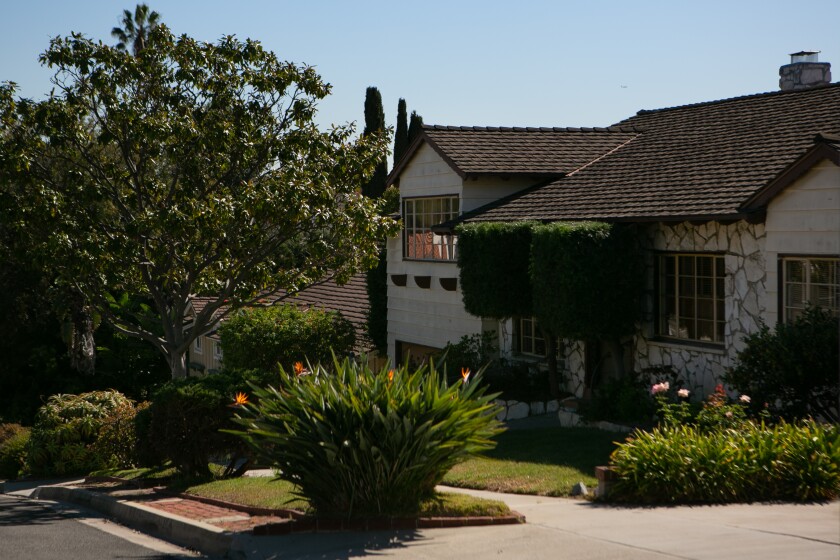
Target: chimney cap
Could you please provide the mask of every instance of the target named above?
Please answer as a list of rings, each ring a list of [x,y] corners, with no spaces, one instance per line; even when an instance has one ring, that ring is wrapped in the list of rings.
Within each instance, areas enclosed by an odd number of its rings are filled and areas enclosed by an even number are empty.
[[[822,51],[814,50],[804,50],[794,53],[790,53],[791,59],[791,64],[802,62],[818,62],[818,54]]]

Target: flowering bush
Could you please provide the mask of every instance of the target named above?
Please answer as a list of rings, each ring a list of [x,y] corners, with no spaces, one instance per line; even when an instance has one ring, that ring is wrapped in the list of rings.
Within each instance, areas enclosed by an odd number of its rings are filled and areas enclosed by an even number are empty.
[[[669,382],[659,382],[650,388],[658,407],[659,426],[648,432],[638,430],[612,453],[611,464],[620,477],[611,499],[646,502],[723,502],[780,499],[808,500],[833,498],[840,495],[840,434],[837,426],[823,425],[811,421],[789,425],[783,421],[773,427],[766,424],[769,414],[763,410],[758,419],[750,417],[748,408],[752,399],[747,395],[741,395],[734,401],[730,400],[721,384],[700,406],[689,403],[689,390],[678,389],[675,400],[671,395]]]
[[[275,386],[264,388],[253,385],[252,392],[257,402],[239,406],[238,422],[243,428],[239,433],[263,462],[277,467],[280,478],[293,482],[319,515],[349,517],[385,516],[416,513],[422,500],[433,496],[435,486],[452,467],[470,456],[494,445],[490,438],[500,430],[492,395],[485,395],[480,376],[464,369],[458,382],[448,386],[433,365],[412,371],[407,368],[374,370],[346,361],[334,364],[334,373],[319,366],[296,373],[283,370]]]
[[[609,496],[612,500],[650,503],[701,502],[739,502],[759,500],[828,500],[840,496],[840,433],[837,426],[807,421],[800,424],[780,423],[774,426],[746,420],[736,429],[729,428],[709,430],[696,425],[668,425],[657,427],[649,432],[637,431],[613,452],[610,463],[620,477]]]
[[[149,465],[172,461],[183,474],[206,477],[211,475],[208,465],[211,458],[231,458],[226,474],[233,474],[245,452],[240,440],[219,430],[235,428],[232,422],[233,410],[229,405],[248,400],[242,391],[248,388],[248,382],[262,383],[268,378],[266,373],[253,370],[227,370],[220,373],[203,377],[172,380],[160,388],[153,396],[150,407],[140,414],[138,420],[144,463]],[[237,393],[242,393],[243,397],[236,398]]]

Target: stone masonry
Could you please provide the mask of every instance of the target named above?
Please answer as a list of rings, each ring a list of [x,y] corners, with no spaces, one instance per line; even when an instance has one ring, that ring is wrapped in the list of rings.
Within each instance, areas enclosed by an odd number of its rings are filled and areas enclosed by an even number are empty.
[[[713,391],[728,367],[733,365],[738,351],[744,349],[744,337],[757,331],[767,310],[767,265],[764,254],[765,237],[764,224],[750,224],[743,220],[729,224],[711,222],[695,225],[686,222],[674,224],[656,224],[648,228],[644,241],[648,251],[648,285],[643,304],[646,311],[638,332],[626,347],[634,353],[634,366],[637,371],[654,366],[671,366],[681,375],[690,391],[701,398]],[[719,347],[705,347],[685,342],[656,339],[654,327],[654,280],[653,273],[654,251],[695,253],[716,252],[723,254],[725,259],[725,343]],[[569,341],[566,345],[566,389],[579,397],[583,394],[584,350],[582,343]]]

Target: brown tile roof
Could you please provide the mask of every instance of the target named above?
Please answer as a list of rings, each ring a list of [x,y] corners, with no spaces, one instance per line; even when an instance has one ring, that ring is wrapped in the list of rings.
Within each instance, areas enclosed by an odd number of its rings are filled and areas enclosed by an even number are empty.
[[[463,178],[480,175],[523,175],[537,177],[558,177],[571,172],[610,151],[634,137],[637,133],[633,127],[589,128],[475,127],[464,127],[425,125],[419,137],[402,160],[398,162],[388,179],[389,184],[394,181],[421,143],[425,140]]]
[[[345,285],[338,285],[332,278],[323,283],[306,288],[292,296],[277,294],[261,298],[255,306],[268,306],[276,304],[292,304],[304,308],[315,307],[329,311],[340,312],[342,316],[353,324],[356,334],[357,347],[368,347],[366,325],[369,306],[366,288],[366,278],[364,274],[356,274]],[[191,299],[192,305],[196,314],[201,312],[208,303],[216,298],[196,296]],[[228,309],[224,308],[216,312],[217,316]],[[214,335],[215,331],[209,334]]]
[[[356,331],[357,346],[364,346],[367,339],[366,329],[367,315],[369,307],[366,285],[366,278],[364,274],[354,275],[343,287],[336,284],[334,280],[304,289],[291,298],[287,299],[286,303],[296,304],[300,307],[315,307],[330,311],[340,312],[342,316],[352,323]]]
[[[813,147],[816,133],[832,136],[840,135],[840,87],[839,83],[803,91],[767,93],[653,111],[643,111],[615,126],[633,127],[643,132],[611,153],[567,176],[479,209],[463,217],[462,221],[482,221],[600,219],[608,220],[705,219],[743,217],[743,205]]]

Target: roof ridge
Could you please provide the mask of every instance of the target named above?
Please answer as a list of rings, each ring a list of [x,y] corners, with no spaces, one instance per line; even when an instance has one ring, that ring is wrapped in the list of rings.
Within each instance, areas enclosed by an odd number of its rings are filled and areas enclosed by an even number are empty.
[[[495,126],[467,126],[437,125],[423,124],[423,130],[430,131],[447,131],[470,132],[583,132],[587,133],[591,132],[596,133],[638,133],[642,131],[638,127],[630,125],[613,126],[605,127],[517,127]]]
[[[734,97],[667,107],[654,109],[644,109],[637,111],[636,116],[648,115],[650,114],[682,109],[713,105],[755,98],[765,96],[771,96],[795,94],[800,94],[817,91],[834,87],[840,87],[840,82],[831,83],[805,89],[783,91],[781,90],[749,94]],[[629,119],[619,122],[624,122]],[[618,126],[618,124],[612,126]]]

